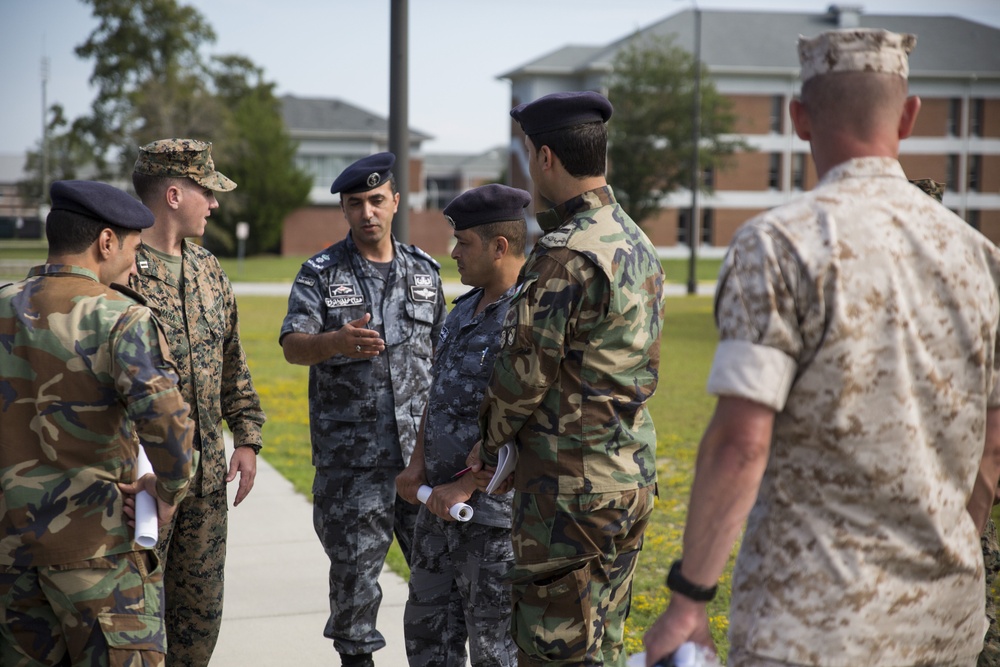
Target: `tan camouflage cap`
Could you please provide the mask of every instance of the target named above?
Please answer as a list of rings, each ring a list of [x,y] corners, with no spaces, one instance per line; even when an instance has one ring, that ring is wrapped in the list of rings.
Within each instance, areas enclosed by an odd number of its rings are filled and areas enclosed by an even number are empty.
[[[942,202],[945,189],[945,185],[930,179],[910,179],[910,183],[914,185],[935,199],[939,202]]]
[[[211,153],[211,143],[190,139],[165,139],[152,142],[140,148],[139,155],[134,167],[136,173],[158,176],[189,177],[197,183],[214,191],[231,191],[237,187],[236,183],[215,169]]]
[[[878,29],[852,28],[825,32],[813,38],[799,37],[798,50],[801,67],[801,79],[803,83],[815,76],[835,72],[859,71],[897,74],[905,79],[908,77],[908,55],[916,45],[916,36],[911,34],[900,34]]]

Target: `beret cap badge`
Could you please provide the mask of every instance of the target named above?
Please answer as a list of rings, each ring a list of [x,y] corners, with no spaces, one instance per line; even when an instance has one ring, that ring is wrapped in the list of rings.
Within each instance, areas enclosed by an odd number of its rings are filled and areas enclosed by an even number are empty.
[[[379,173],[375,172],[369,175],[367,179],[367,185],[370,187],[374,187],[379,184],[380,178]]]

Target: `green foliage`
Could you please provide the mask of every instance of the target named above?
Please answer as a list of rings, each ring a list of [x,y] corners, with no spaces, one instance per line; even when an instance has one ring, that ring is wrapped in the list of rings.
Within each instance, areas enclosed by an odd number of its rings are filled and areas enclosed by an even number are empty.
[[[215,41],[215,32],[196,9],[174,0],[82,0],[91,6],[99,25],[76,50],[78,56],[95,61],[91,82],[98,92],[90,114],[69,123],[57,104],[51,110],[49,150],[49,180],[78,177],[83,169],[88,177],[129,180],[139,147],[156,139],[182,137],[206,140],[214,144],[213,156],[219,169],[241,186],[225,196],[206,236],[206,244],[219,254],[235,254],[235,223],[246,220],[251,228],[247,251],[254,254],[278,249],[283,217],[306,202],[311,181],[294,165],[295,144],[287,137],[273,83],[264,81],[263,71],[242,55],[217,56],[210,66],[202,59],[201,49]],[[27,170],[36,175],[22,186],[26,195],[41,197],[41,149],[29,155]]]
[[[274,95],[274,84],[263,81],[263,72],[248,59],[241,56],[226,56],[215,59],[219,66],[214,75],[219,99],[229,110],[227,139],[220,146],[216,160],[218,168],[239,184],[238,188],[225,196],[225,203],[213,217],[227,234],[234,235],[237,221],[247,221],[250,229],[246,252],[252,254],[279,250],[283,219],[288,213],[307,202],[312,180],[310,176],[295,166],[296,144],[289,139],[280,111],[280,103]]]
[[[689,186],[691,179],[695,62],[693,56],[668,37],[649,37],[642,41],[634,40],[616,55],[608,84],[608,96],[615,108],[614,121],[609,124],[609,180],[615,185],[615,192],[634,220],[642,221],[659,210],[660,198],[683,186]],[[731,103],[719,93],[703,67],[700,88],[700,136],[699,165],[701,170],[725,166],[725,158],[737,151],[749,149],[744,141],[724,136],[733,131],[735,119],[731,112]]]

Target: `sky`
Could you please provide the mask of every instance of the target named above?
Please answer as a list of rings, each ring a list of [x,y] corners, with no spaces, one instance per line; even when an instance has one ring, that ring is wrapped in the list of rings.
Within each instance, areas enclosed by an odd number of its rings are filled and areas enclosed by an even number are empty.
[[[479,153],[509,142],[510,83],[496,77],[567,44],[604,45],[696,4],[704,10],[723,9],[824,12],[833,0],[409,0],[409,126],[435,138],[422,144],[426,153]],[[338,98],[383,116],[388,116],[390,0],[179,0],[197,8],[218,36],[202,55],[243,54],[263,68],[266,80],[276,83],[276,93],[308,97]],[[70,120],[88,112],[95,93],[88,83],[94,62],[78,58],[73,51],[97,25],[88,6],[77,0],[0,0],[0,153],[18,153],[38,146],[42,124],[42,58],[48,58],[47,101],[63,105]],[[868,14],[956,15],[1000,28],[1000,0],[846,0],[842,4],[861,5]]]

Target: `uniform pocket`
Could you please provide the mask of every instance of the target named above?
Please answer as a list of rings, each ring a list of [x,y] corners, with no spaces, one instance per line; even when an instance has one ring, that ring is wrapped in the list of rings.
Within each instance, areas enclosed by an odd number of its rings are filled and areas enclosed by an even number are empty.
[[[99,625],[109,648],[109,663],[112,667],[123,666],[129,663],[133,653],[140,652],[166,653],[166,637],[162,619],[156,615],[142,614],[104,613],[98,615]],[[142,664],[148,664],[144,660]]]
[[[514,583],[511,588],[512,606],[512,633],[519,648],[531,657],[549,661],[579,659],[586,655],[589,647],[596,645],[593,612],[590,597],[589,565],[585,560],[579,567],[565,574],[537,579],[528,583]]]

